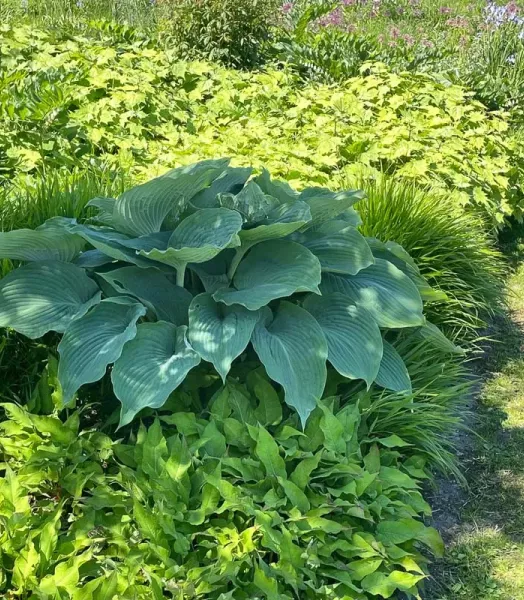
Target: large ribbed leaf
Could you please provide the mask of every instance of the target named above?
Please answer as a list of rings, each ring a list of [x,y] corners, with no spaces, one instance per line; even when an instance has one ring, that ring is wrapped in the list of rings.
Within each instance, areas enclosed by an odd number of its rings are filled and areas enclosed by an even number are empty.
[[[11,272],[0,281],[0,327],[10,327],[32,339],[37,339],[49,331],[63,332],[70,325],[71,321],[83,315],[92,306],[100,301],[101,293],[96,283],[87,276],[84,270],[69,263],[55,261],[30,263]]]
[[[382,338],[380,330],[373,318],[362,308],[352,304],[347,297],[339,293],[334,293],[323,296],[311,295],[307,297],[303,307],[314,316],[321,327],[328,343],[328,360],[341,375],[353,379],[363,379],[369,386],[374,380],[378,373],[382,357]]]
[[[259,311],[250,311],[240,305],[228,306],[216,302],[208,292],[197,296],[192,301],[189,312],[189,340],[194,349],[205,360],[212,363],[224,381],[231,367],[232,361],[244,351],[250,341],[252,333],[259,316]]]
[[[158,177],[144,184],[136,186],[125,192],[116,200],[113,215],[113,223],[116,228],[133,236],[139,236],[160,231],[162,225],[169,212],[177,208],[180,214],[185,206],[185,199],[179,191],[176,180],[165,177]]]
[[[359,190],[349,190],[338,192],[334,192],[326,188],[314,187],[303,189],[298,199],[305,202],[310,206],[313,223],[317,224],[322,223],[341,215],[354,204],[363,198],[364,194]]]
[[[107,256],[119,261],[128,262],[144,267],[151,266],[151,262],[137,255],[137,251],[124,245],[131,239],[125,235],[108,228],[91,227],[84,225],[78,224],[71,227],[71,231],[78,234],[92,246]]]
[[[92,220],[96,221],[105,225],[109,225],[109,226],[113,224],[113,216],[114,208],[116,200],[114,198],[102,197],[95,197],[89,201],[86,205],[86,207],[94,207],[98,209],[98,213]]]
[[[366,238],[374,256],[391,262],[411,279],[419,291],[421,297],[425,302],[446,301],[448,298],[446,294],[440,290],[432,288],[422,275],[415,261],[401,245],[395,242],[389,241],[384,243],[375,238]]]
[[[254,223],[266,219],[267,215],[276,207],[281,203],[275,198],[265,194],[256,183],[252,179],[237,195],[227,194],[222,194],[219,199],[220,205],[226,208],[239,211],[246,223]]]
[[[272,300],[290,295],[296,292],[317,292],[321,277],[320,262],[311,252],[301,245],[288,240],[273,240],[257,244],[240,263],[233,280],[235,288],[221,289],[214,293],[213,298],[228,305],[240,304],[251,310],[256,310],[266,305]]]
[[[68,262],[78,255],[85,245],[85,241],[80,237],[72,233],[65,227],[62,218],[53,218],[34,230],[28,229],[22,229],[5,232],[0,232],[0,258],[25,261],[44,261],[55,260]]]
[[[60,358],[58,376],[63,392],[63,402],[67,405],[82,385],[97,381],[102,378],[108,365],[114,362],[120,357],[124,344],[136,336],[136,321],[147,312],[145,307],[129,298],[123,297],[104,299],[89,312],[72,323],[66,331],[58,347]]]
[[[227,159],[204,161],[191,165],[173,170],[142,185],[137,186],[127,191],[118,198],[114,206],[113,219],[115,227],[119,230],[134,236],[139,236],[159,232],[167,216],[176,220],[185,208],[189,200],[199,192],[205,188],[224,171],[228,163]]]
[[[203,285],[206,292],[212,293],[223,287],[227,287],[229,280],[227,273],[233,257],[236,252],[232,249],[226,249],[208,262],[188,265],[189,268],[198,275]]]
[[[383,343],[383,355],[379,370],[377,375],[375,381],[380,386],[393,391],[411,393],[412,389],[410,377],[404,362],[402,358],[393,346],[384,340]]]
[[[103,266],[114,262],[114,259],[108,256],[99,250],[95,249],[91,249],[81,253],[72,263],[84,269],[90,269]]]
[[[311,215],[309,207],[306,203],[298,201],[293,201],[295,202],[282,204],[271,210],[267,215],[265,223],[248,229],[244,229],[238,233],[243,246],[251,246],[257,243],[268,240],[282,238],[298,230],[311,220]]]
[[[155,250],[147,251],[141,250],[140,254],[153,260],[167,264],[177,269],[182,268],[188,263],[199,263],[208,261],[218,254],[222,249],[232,245],[239,245],[238,233],[242,225],[242,218],[238,212],[223,208],[210,208],[197,211],[182,221],[170,238],[166,250]]]
[[[145,323],[137,326],[136,337],[125,345],[121,355],[114,365],[111,376],[115,394],[122,404],[120,426],[129,423],[139,411],[147,407],[157,408],[163,405],[169,396],[184,380],[188,372],[200,362],[200,357],[189,345],[186,338],[186,326],[176,327],[170,323],[161,321],[156,323]]]
[[[353,275],[374,263],[374,257],[364,237],[354,228],[350,226],[339,228],[337,221],[331,221],[314,230],[309,230],[303,233],[296,234],[293,239],[307,247],[319,259],[323,271]]]
[[[159,320],[167,321],[179,325],[185,325],[188,321],[188,311],[192,296],[187,290],[170,282],[165,275],[153,268],[146,269],[130,266],[117,269],[104,273],[99,274],[119,292],[136,297],[144,304],[153,310]]]
[[[264,193],[277,199],[282,203],[287,203],[296,201],[298,198],[298,193],[294,190],[291,187],[286,181],[271,179],[269,172],[264,168],[262,174],[256,177],[254,180]]]
[[[250,167],[228,167],[218,178],[213,181],[209,187],[203,190],[191,199],[191,205],[197,208],[215,208],[220,206],[218,195],[228,193],[237,194],[253,172]]]
[[[321,328],[317,322],[306,310],[288,302],[283,302],[274,316],[268,307],[264,308],[260,319],[255,327],[252,338],[253,346],[271,379],[281,384],[285,392],[285,401],[297,410],[303,425],[321,397],[326,383],[326,361],[328,353],[327,343]]]
[[[325,273],[320,287],[322,294],[337,292],[345,294],[353,302],[369,311],[380,327],[395,328],[418,326],[424,324],[425,320],[422,311],[422,302],[419,292],[411,280],[401,271],[390,262],[382,259],[376,259],[375,264],[370,266],[353,276]]]

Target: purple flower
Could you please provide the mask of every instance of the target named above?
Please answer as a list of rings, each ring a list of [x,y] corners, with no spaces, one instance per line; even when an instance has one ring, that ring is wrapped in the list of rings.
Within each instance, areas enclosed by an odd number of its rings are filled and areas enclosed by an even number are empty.
[[[281,7],[281,12],[284,14],[289,14],[293,9],[293,3],[291,2],[285,2]]]
[[[453,11],[452,10],[450,7],[442,6],[439,9],[439,13],[444,15],[449,14]]]

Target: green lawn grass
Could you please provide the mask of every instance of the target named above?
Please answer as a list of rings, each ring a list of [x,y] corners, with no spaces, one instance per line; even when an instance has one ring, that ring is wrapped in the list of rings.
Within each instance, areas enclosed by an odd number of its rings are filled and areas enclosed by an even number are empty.
[[[481,389],[477,407],[477,417],[472,427],[478,436],[473,436],[471,449],[465,451],[466,459],[464,463],[470,488],[458,501],[464,505],[458,510],[459,524],[453,529],[446,559],[437,568],[436,583],[426,600],[460,600],[464,598],[479,600],[524,600],[524,236],[512,243],[508,249],[517,269],[508,281],[508,317],[495,322],[492,335],[497,340],[481,367],[488,374]]]

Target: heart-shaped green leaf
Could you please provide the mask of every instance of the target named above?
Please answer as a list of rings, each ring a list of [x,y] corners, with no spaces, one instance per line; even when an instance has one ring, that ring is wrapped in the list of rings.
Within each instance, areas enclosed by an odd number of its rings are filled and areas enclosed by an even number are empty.
[[[168,215],[175,220],[179,217],[189,200],[199,192],[205,188],[224,171],[229,161],[225,159],[213,161],[205,161],[173,170],[142,185],[137,186],[127,191],[118,198],[115,204],[113,214],[113,222],[116,228],[133,236],[140,236],[160,231],[162,226]]]
[[[397,392],[411,393],[412,389],[411,380],[404,362],[402,358],[394,347],[384,340],[383,343],[383,355],[379,370],[374,382],[387,389]]]
[[[71,231],[79,235],[92,246],[106,255],[116,260],[125,262],[129,262],[138,266],[147,267],[151,266],[151,262],[137,255],[135,250],[124,245],[131,239],[124,234],[117,232],[112,229],[99,227],[94,227],[78,224],[71,227]]]
[[[0,281],[0,327],[10,327],[32,339],[37,339],[49,331],[64,332],[73,320],[85,314],[89,308],[100,301],[101,293],[95,282],[87,276],[84,270],[72,264],[58,261],[30,263],[11,272]]]
[[[321,224],[344,213],[354,204],[363,198],[364,194],[359,190],[349,190],[338,192],[334,192],[326,188],[314,187],[303,189],[298,199],[305,202],[310,206],[313,224]]]
[[[240,304],[251,310],[256,310],[266,305],[272,300],[290,295],[296,292],[304,292],[308,291],[317,293],[321,275],[320,264],[317,258],[307,249],[301,245],[288,240],[273,240],[257,244],[240,263],[233,280],[236,289],[231,288],[219,290],[213,294],[214,299],[227,305]]]
[[[239,236],[243,245],[251,246],[257,243],[268,240],[282,238],[298,230],[311,220],[311,215],[309,207],[305,202],[296,201],[295,202],[282,204],[271,210],[267,215],[264,223],[254,227],[240,231]]]
[[[85,245],[85,241],[80,237],[68,231],[61,218],[51,218],[35,230],[27,229],[22,229],[5,232],[0,232],[0,258],[25,261],[45,261],[54,260],[68,262],[78,255]]]
[[[284,389],[286,403],[297,410],[303,426],[321,398],[326,382],[326,361],[328,354],[328,346],[320,325],[306,310],[288,302],[282,302],[275,315],[266,307],[255,327],[252,338],[253,346],[270,378],[281,384]]]
[[[240,305],[228,306],[216,302],[208,292],[197,296],[193,299],[189,311],[189,341],[198,354],[205,360],[212,363],[224,381],[231,367],[232,361],[244,351],[250,341],[252,333],[259,316],[258,311],[250,311]]]
[[[200,263],[208,261],[214,257],[224,248],[241,244],[237,235],[242,226],[242,218],[238,212],[223,208],[209,208],[200,210],[185,218],[175,230],[169,240],[167,249],[163,250],[154,249],[149,251],[140,250],[140,254],[150,259],[167,264],[177,269],[185,267],[187,263]]]
[[[321,327],[327,341],[328,349],[328,360],[340,374],[351,379],[363,379],[370,386],[376,377],[381,363],[382,355],[382,337],[379,327],[366,311],[360,307],[353,305],[347,297],[339,293],[335,293],[322,296],[309,295],[304,303],[304,308],[313,315]]]
[[[391,328],[397,328],[417,326],[424,324],[425,319],[422,313],[422,300],[416,287],[406,275],[389,261],[377,258],[374,264],[360,271],[355,276],[349,276],[330,273],[324,273],[320,289],[323,294],[338,292],[345,294],[354,303],[366,309],[373,317],[380,327]]]
[[[219,201],[219,195],[229,193],[236,194],[242,187],[249,178],[253,170],[248,167],[228,167],[218,178],[214,180],[208,188],[204,189],[191,199],[191,205],[197,208],[217,208],[220,206]]]
[[[116,201],[114,198],[100,197],[95,197],[89,201],[86,205],[86,207],[94,207],[98,209],[98,213],[92,220],[99,223],[110,226],[113,225],[113,214]]]
[[[272,179],[269,173],[266,169],[263,169],[262,174],[256,177],[254,181],[261,189],[266,194],[275,198],[282,203],[294,203],[298,198],[298,193],[290,187],[287,181],[282,180]]]
[[[97,381],[102,378],[108,365],[112,363],[120,357],[124,344],[136,336],[136,321],[147,312],[145,307],[129,298],[123,297],[104,299],[89,312],[82,317],[76,320],[68,327],[58,347],[60,358],[58,376],[63,392],[63,402],[67,405],[82,385]]]
[[[246,223],[254,223],[266,219],[268,213],[280,204],[277,199],[265,194],[256,183],[252,179],[237,195],[227,194],[220,195],[219,201],[221,206],[237,211],[242,215],[243,219]]]
[[[125,345],[121,355],[114,365],[111,376],[115,394],[122,404],[119,427],[129,423],[139,411],[146,407],[157,408],[163,405],[169,396],[184,380],[188,372],[200,362],[200,357],[190,346],[186,338],[186,326],[176,327],[170,323],[160,321],[156,323],[145,323],[137,326],[136,337]]]
[[[318,228],[294,235],[293,239],[307,247],[319,259],[323,271],[353,275],[374,263],[374,257],[364,237],[354,228],[349,226],[339,229],[335,220],[324,224]]]
[[[188,321],[188,311],[192,296],[187,290],[170,282],[165,275],[153,268],[146,269],[130,266],[99,274],[120,293],[134,296],[155,312],[158,319],[180,325],[185,325]]]

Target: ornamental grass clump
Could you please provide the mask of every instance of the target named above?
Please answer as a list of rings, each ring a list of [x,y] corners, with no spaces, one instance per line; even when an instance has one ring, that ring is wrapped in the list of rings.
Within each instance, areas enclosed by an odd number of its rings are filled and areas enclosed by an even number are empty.
[[[51,330],[63,334],[58,349],[60,357],[58,372],[64,405],[69,405],[83,385],[102,379],[109,365],[114,393],[122,404],[120,426],[126,425],[144,408],[160,408],[201,360],[211,364],[225,384],[233,362],[254,355],[264,367],[270,379],[282,386],[285,402],[297,412],[303,427],[325,392],[328,369],[349,380],[360,380],[398,392],[411,392],[410,376],[399,354],[382,336],[388,331],[416,327],[425,338],[452,351],[457,350],[423,315],[423,301],[440,297],[421,276],[413,260],[400,245],[363,237],[355,227],[359,217],[351,207],[363,194],[354,190],[335,192],[315,186],[296,193],[286,182],[271,179],[267,171],[252,179],[250,168],[231,168],[227,159],[205,161],[176,169],[125,192],[117,198],[94,198],[89,204],[98,214],[83,223],[63,217],[51,218],[35,230],[23,229],[0,234],[0,257],[25,262],[0,281],[0,324],[35,340]]]

